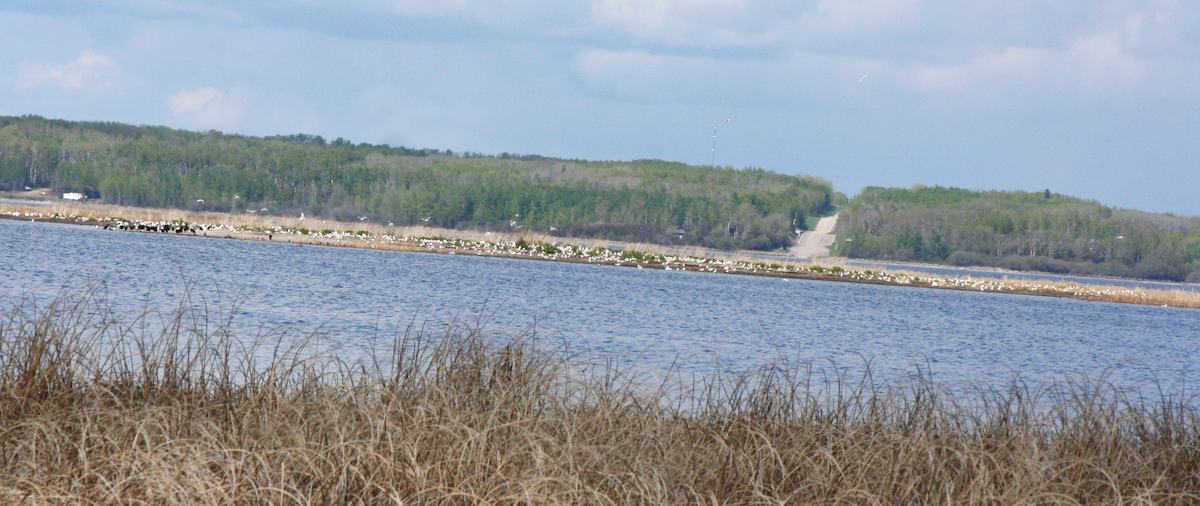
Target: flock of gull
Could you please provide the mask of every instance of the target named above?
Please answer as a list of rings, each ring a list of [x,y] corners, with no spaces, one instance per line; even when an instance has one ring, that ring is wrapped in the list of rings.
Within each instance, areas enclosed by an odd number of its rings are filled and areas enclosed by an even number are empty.
[[[271,240],[278,235],[306,243],[486,256],[500,256],[645,268],[699,272],[753,274],[769,276],[851,281],[855,282],[991,292],[1004,292],[1162,305],[1165,299],[1177,305],[1194,303],[1180,303],[1176,291],[1086,285],[1077,283],[929,275],[904,272],[860,270],[801,263],[769,264],[749,261],[663,254],[554,243],[530,243],[523,241],[499,241],[412,237],[386,233],[370,233],[366,231],[292,229],[280,226],[254,227],[172,221],[145,221],[106,217],[102,219],[56,213],[16,212],[0,212],[0,217],[35,220],[39,218],[63,222],[96,222],[96,228],[126,231],[199,235],[225,231],[226,237],[253,238]]]

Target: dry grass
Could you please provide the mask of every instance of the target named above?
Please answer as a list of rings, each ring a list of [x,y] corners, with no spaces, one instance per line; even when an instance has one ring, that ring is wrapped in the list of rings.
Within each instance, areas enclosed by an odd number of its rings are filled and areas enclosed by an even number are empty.
[[[650,386],[631,372],[587,364],[564,353],[539,349],[528,335],[496,336],[472,326],[455,326],[435,339],[415,331],[397,338],[391,349],[353,362],[297,347],[262,354],[271,347],[246,345],[230,332],[229,312],[186,302],[173,312],[118,322],[92,293],[65,295],[40,308],[26,299],[0,319],[0,503],[13,504],[859,504],[1195,504],[1200,501],[1200,419],[1190,400],[1166,397],[1147,404],[1099,383],[1064,384],[1045,388],[978,388],[956,395],[929,383],[818,382],[805,372],[768,369],[757,375],[721,376]]]

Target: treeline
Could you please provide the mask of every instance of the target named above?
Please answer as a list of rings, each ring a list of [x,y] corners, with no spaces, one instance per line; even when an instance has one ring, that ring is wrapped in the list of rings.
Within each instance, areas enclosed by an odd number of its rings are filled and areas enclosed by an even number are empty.
[[[311,135],[256,137],[112,123],[50,120],[35,116],[0,117],[0,189],[15,190],[25,187],[51,187],[58,192],[77,192],[113,204],[235,212],[305,213],[342,220],[506,231],[533,230],[554,234],[723,248],[768,250],[788,246],[807,217],[829,205],[833,192],[829,181],[811,177],[783,175],[762,170],[700,167],[666,161],[598,162],[505,154],[495,156],[327,140]]]
[[[1098,203],[1048,192],[1027,192],[975,191],[953,188],[915,186],[911,189],[867,187],[841,211],[838,225],[838,253],[846,257],[906,261],[915,260],[964,266],[980,265],[1081,275],[1105,275],[1176,281],[1200,282],[1200,218],[1109,208]]]

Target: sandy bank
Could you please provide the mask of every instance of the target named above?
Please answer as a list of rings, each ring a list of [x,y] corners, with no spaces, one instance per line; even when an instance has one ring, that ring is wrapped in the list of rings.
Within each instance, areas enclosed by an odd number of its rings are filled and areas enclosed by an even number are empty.
[[[390,227],[288,217],[268,217],[78,204],[62,204],[46,207],[0,204],[0,218],[91,226],[116,232],[156,233],[239,240],[361,248],[424,253],[505,257],[509,258],[607,265],[621,267],[763,276],[815,280],[1073,298],[1087,300],[1194,308],[1200,308],[1200,293],[1178,290],[1157,290],[1049,281],[943,276],[897,271],[857,269],[834,261],[834,265],[811,261],[763,260],[696,248],[671,248],[654,245],[581,240],[529,233],[517,234],[439,229],[428,227]]]

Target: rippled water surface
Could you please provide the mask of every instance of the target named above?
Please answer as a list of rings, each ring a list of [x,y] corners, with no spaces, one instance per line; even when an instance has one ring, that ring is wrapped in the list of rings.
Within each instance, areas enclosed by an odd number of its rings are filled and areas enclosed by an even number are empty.
[[[810,361],[822,368],[861,371],[867,359],[881,376],[897,376],[929,365],[939,381],[1007,381],[1015,374],[1031,382],[1057,379],[1072,372],[1096,377],[1107,369],[1118,384],[1137,385],[1156,377],[1169,386],[1200,381],[1200,311],[1014,295],[808,281],[465,256],[405,253],[106,231],[88,227],[0,220],[0,293],[48,298],[61,288],[101,280],[110,300],[124,311],[137,312],[146,303],[169,310],[188,282],[205,297],[244,295],[239,317],[245,328],[292,326],[308,333],[319,328],[351,349],[364,348],[372,337],[400,332],[413,320],[433,326],[455,319],[485,314],[493,325],[520,329],[536,323],[539,336],[552,341],[570,340],[575,346],[661,371],[680,358],[684,370],[707,371],[719,359],[722,368],[741,370],[774,361]]]

